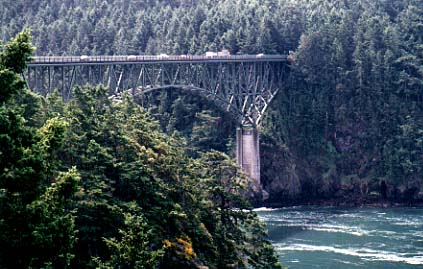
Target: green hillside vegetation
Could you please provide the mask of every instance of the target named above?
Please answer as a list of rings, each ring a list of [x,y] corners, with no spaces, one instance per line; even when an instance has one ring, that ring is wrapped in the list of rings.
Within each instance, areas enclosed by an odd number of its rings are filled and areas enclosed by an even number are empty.
[[[166,54],[201,54],[210,50],[229,49],[232,54],[276,53],[290,55],[291,71],[282,91],[273,102],[261,128],[262,180],[264,187],[270,194],[270,202],[301,203],[332,199],[354,203],[378,201],[386,197],[389,201],[408,202],[422,200],[423,154],[423,2],[419,0],[332,0],[206,0],[96,1],[88,0],[83,2],[67,0],[59,2],[40,0],[30,1],[15,0],[4,3],[0,8],[1,23],[0,38],[7,40],[25,27],[31,27],[38,55]],[[229,153],[233,150],[234,124],[204,100],[188,95],[180,95],[168,92],[157,94],[157,100],[150,102],[152,114],[159,115],[160,126],[170,135],[176,130],[187,138],[187,145],[194,150],[190,155],[213,148]],[[207,130],[208,126],[220,126],[215,129]]]
[[[33,50],[28,32],[23,32],[0,49],[0,268],[201,268],[281,268],[270,244],[265,238],[265,231],[243,196],[247,180],[228,156],[215,150],[200,154],[195,160],[185,154],[185,140],[162,134],[158,123],[151,119],[148,113],[127,96],[119,100],[109,100],[106,89],[99,87],[75,88],[73,100],[65,104],[57,94],[44,98],[29,91],[20,75]]]

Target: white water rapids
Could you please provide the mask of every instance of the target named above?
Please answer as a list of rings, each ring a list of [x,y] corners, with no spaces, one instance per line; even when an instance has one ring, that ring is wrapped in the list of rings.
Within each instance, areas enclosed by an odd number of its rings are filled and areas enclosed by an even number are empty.
[[[372,269],[406,269],[423,268],[423,208],[349,208],[323,207],[290,207],[292,208],[275,209],[261,208],[256,210],[260,218],[266,223],[269,230],[269,237],[279,255],[282,263],[292,269],[332,268],[341,269],[359,268]]]

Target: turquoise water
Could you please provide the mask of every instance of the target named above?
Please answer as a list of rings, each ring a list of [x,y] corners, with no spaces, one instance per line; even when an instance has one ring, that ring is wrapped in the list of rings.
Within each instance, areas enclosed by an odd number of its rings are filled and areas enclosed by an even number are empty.
[[[267,225],[270,239],[273,243],[283,265],[293,269],[310,269],[314,268],[337,269],[363,268],[370,269],[408,269],[423,268],[423,208],[417,208],[366,208],[348,209],[328,207],[294,207],[272,210],[263,208],[257,210],[258,215]]]

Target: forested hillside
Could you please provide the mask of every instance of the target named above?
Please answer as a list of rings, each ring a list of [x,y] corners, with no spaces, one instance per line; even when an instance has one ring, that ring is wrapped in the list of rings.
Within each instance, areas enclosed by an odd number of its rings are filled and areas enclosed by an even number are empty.
[[[358,202],[386,197],[393,201],[406,201],[417,199],[422,190],[423,162],[423,2],[419,0],[335,0],[268,0],[132,1],[126,0],[102,1],[51,1],[39,0],[31,1],[2,1],[0,8],[1,23],[0,38],[7,40],[23,28],[31,27],[37,55],[126,54],[200,54],[210,50],[229,49],[232,54],[254,53],[289,54],[291,61],[290,78],[272,105],[262,127],[262,179],[265,188],[271,195],[269,202],[293,201],[303,202],[332,198]],[[168,91],[158,95],[151,109],[153,114],[160,114],[160,124],[169,134],[176,130],[188,137],[187,143],[194,152],[208,150],[210,147],[231,152],[234,126],[229,120],[216,120],[223,115],[200,98],[184,95],[176,95]]]

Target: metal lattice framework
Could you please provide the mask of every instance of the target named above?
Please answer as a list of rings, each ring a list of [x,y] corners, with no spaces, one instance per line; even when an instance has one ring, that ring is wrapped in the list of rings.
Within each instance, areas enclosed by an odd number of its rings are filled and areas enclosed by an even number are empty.
[[[76,86],[93,85],[103,85],[110,89],[110,95],[118,95],[127,90],[134,95],[144,94],[158,89],[175,88],[195,92],[215,101],[222,109],[231,113],[240,124],[258,126],[268,106],[283,85],[283,81],[287,66],[285,56],[277,55],[246,55],[217,57],[193,56],[91,56],[69,57],[35,57],[28,64],[28,68],[24,77],[30,89],[45,96],[51,93],[54,89],[58,89],[65,101],[72,99],[72,88]]]

